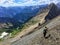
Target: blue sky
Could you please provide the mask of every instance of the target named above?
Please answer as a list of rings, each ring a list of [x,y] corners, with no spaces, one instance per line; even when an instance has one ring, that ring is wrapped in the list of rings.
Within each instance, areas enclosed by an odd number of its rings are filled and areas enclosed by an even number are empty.
[[[0,0],[0,6],[6,6],[4,7],[13,6],[26,6],[35,5],[39,5],[48,4],[52,3],[52,2],[56,4],[56,3],[60,2],[60,0]]]

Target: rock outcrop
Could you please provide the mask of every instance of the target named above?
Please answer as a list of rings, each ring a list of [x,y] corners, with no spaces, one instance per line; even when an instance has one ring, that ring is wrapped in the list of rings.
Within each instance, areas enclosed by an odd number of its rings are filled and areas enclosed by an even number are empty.
[[[53,3],[48,6],[50,10],[48,14],[45,18],[46,20],[50,20],[59,15],[60,13],[60,9]]]

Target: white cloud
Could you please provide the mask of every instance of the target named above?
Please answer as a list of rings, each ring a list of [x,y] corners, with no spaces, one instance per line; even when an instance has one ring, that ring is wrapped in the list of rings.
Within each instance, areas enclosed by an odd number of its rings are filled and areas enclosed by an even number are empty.
[[[52,3],[52,2],[56,4],[56,3],[60,2],[59,0],[35,0],[37,1],[33,0],[22,0],[25,1],[24,3],[20,2],[15,3],[17,2],[13,2],[16,0],[2,0],[4,1],[0,0],[0,5],[3,6],[7,7],[8,6],[24,6],[37,5],[48,4]]]
[[[0,0],[0,3],[2,3],[6,0],[1,1],[3,0]]]

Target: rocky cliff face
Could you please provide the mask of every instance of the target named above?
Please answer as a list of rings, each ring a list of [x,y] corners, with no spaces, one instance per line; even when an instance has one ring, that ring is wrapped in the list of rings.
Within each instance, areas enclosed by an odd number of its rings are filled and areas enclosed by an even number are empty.
[[[47,20],[48,18],[48,20],[52,19],[60,14],[60,9],[53,3],[48,6],[50,10],[48,14],[45,19]]]

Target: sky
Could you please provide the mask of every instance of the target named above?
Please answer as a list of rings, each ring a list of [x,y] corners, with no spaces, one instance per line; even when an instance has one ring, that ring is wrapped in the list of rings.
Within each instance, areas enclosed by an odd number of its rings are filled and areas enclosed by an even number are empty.
[[[41,5],[53,3],[58,4],[56,3],[60,2],[60,0],[0,0],[0,6],[6,6],[4,7],[15,6],[24,6],[37,5]]]

